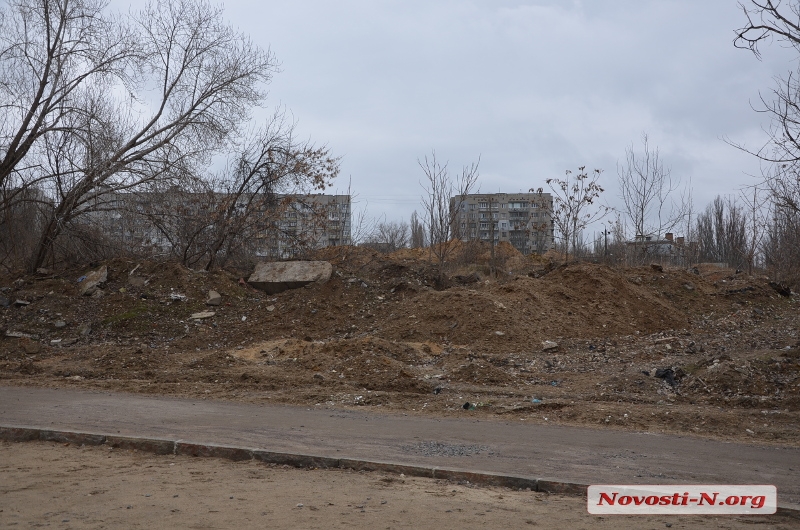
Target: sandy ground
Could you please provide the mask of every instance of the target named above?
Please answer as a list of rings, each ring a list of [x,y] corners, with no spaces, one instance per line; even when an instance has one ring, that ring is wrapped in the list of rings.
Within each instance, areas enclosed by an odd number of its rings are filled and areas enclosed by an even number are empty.
[[[214,459],[152,455],[103,447],[81,447],[44,442],[22,443],[1,442],[0,447],[0,527],[113,528],[423,528],[532,528],[641,529],[686,528],[696,529],[745,528],[781,529],[800,528],[800,516],[777,515],[756,517],[642,516],[589,516],[584,499],[576,498],[392,475],[334,470],[301,470],[249,462],[237,463]]]

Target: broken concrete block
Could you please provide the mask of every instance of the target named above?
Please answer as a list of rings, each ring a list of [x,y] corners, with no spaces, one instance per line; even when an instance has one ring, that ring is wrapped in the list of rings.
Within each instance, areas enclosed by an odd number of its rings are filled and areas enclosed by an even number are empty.
[[[206,305],[213,306],[217,306],[221,305],[222,301],[222,296],[217,292],[211,289],[208,293],[208,298],[206,301]]]
[[[296,289],[317,281],[322,282],[326,281],[330,278],[332,271],[331,263],[324,261],[292,261],[290,262],[280,262],[258,263],[248,281],[250,285],[269,294],[276,294],[289,289]]]
[[[192,314],[190,318],[195,319],[204,319],[213,317],[216,313],[213,311],[203,311],[205,312],[200,312]]]
[[[558,349],[558,343],[557,343],[553,341],[542,341],[542,351],[549,351]]]
[[[80,294],[88,296],[93,295],[107,280],[108,269],[105,265],[98,270],[89,272],[80,283]]]

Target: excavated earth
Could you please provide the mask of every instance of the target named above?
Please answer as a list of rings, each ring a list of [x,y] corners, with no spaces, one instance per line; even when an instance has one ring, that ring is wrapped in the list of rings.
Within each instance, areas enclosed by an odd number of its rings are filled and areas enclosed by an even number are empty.
[[[118,259],[73,270],[0,277],[0,384],[82,388],[321,407],[360,407],[382,412],[568,424],[611,429],[677,433],[760,443],[800,446],[800,297],[770,286],[769,279],[707,265],[687,269],[664,267],[613,268],[587,263],[560,265],[507,252],[502,257],[505,272],[494,280],[485,265],[462,266],[441,279],[426,252],[405,250],[387,256],[361,248],[341,247],[320,252],[315,258],[329,260],[335,268],[331,280],[270,296],[245,284],[246,272],[198,272],[173,264]],[[108,266],[108,280],[93,296],[81,296],[79,278],[103,265]],[[219,307],[205,305],[211,288],[223,296]],[[210,310],[216,314],[200,319],[191,315]]]

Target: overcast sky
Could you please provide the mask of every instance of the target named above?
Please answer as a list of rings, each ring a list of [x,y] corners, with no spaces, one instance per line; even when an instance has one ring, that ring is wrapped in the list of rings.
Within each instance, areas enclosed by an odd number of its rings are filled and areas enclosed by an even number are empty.
[[[772,78],[796,67],[792,53],[775,43],[764,49],[763,61],[732,46],[733,32],[745,20],[735,0],[594,0],[590,1],[364,0],[254,0],[226,2],[226,18],[264,47],[270,47],[283,67],[270,86],[270,105],[284,104],[298,120],[300,133],[328,146],[342,158],[341,177],[332,191],[345,191],[349,177],[361,208],[367,206],[370,216],[405,221],[420,204],[422,172],[416,162],[434,149],[455,171],[480,157],[480,189],[484,192],[515,192],[545,185],[544,180],[580,166],[602,169],[607,203],[618,205],[617,163],[624,160],[626,146],[639,147],[641,134],[646,132],[675,176],[692,182],[695,207],[702,208],[717,194],[731,194],[752,181],[760,166],[753,158],[725,144],[724,137],[756,148],[766,141],[767,118],[751,109],[773,85]]]

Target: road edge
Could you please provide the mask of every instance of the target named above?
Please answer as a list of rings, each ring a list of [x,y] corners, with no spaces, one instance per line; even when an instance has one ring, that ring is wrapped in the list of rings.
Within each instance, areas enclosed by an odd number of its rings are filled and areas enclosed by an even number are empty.
[[[300,468],[343,469],[359,471],[376,471],[428,478],[462,481],[481,486],[496,486],[519,490],[528,488],[532,491],[554,494],[586,496],[588,484],[487,472],[472,471],[434,466],[420,466],[390,462],[345,458],[337,458],[298,453],[274,452],[268,450],[174,439],[135,437],[67,430],[54,430],[28,426],[0,425],[0,440],[11,442],[45,441],[92,446],[107,445],[114,448],[139,451],[159,455],[177,455],[218,458],[236,461],[254,460],[270,464],[285,465]],[[779,504],[777,514],[800,516],[800,506]]]

